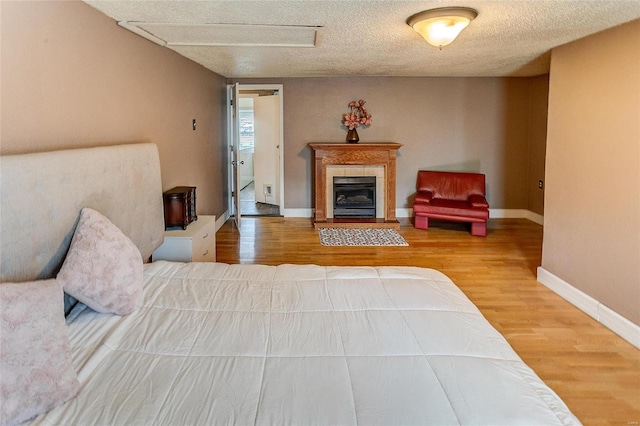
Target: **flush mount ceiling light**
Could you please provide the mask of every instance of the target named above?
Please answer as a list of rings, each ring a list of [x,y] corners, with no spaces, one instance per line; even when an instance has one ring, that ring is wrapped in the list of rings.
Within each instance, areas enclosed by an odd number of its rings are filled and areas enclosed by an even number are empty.
[[[406,22],[410,26],[424,38],[428,43],[441,49],[454,41],[463,29],[467,27],[472,20],[477,17],[478,13],[476,10],[464,7],[445,7],[428,10],[418,13],[408,18]]]

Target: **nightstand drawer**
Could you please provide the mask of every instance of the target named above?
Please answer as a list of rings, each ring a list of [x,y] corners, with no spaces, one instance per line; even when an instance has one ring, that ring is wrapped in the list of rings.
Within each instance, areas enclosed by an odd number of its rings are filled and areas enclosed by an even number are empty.
[[[193,250],[192,262],[215,262],[215,250],[205,246],[197,250]]]
[[[192,261],[200,262],[211,261],[215,261],[215,235],[207,229],[202,229],[204,231],[193,237]],[[214,241],[213,246],[211,243],[212,239]]]
[[[207,216],[199,215],[197,221],[192,222],[185,230],[177,229],[165,231],[164,243],[153,252],[152,261],[163,260],[186,262],[215,262],[215,216]]]

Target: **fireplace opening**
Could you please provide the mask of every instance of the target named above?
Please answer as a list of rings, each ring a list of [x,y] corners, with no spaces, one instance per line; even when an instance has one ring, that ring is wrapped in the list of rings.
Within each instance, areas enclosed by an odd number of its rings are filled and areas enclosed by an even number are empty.
[[[376,218],[376,176],[357,176],[353,177],[335,176],[333,179],[333,214],[334,218],[351,218],[355,217],[368,218]]]

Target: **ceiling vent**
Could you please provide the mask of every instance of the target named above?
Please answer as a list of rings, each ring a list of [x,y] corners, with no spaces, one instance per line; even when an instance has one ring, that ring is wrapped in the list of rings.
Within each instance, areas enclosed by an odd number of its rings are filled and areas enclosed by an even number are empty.
[[[320,43],[323,27],[311,26],[286,26],[242,24],[181,24],[120,21],[119,25],[145,38],[163,46],[236,46],[289,47],[317,47]]]

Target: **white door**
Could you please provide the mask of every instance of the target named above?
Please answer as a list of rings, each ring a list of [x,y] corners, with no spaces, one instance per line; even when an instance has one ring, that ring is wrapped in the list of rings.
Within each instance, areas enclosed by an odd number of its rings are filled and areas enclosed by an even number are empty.
[[[254,118],[254,176],[256,201],[280,206],[280,139],[280,99],[278,95],[270,96],[261,96],[253,98]]]
[[[240,128],[239,119],[239,84],[234,84],[231,89],[231,94],[232,98],[231,102],[232,118],[232,145],[230,150],[232,153],[232,158],[231,162],[232,168],[232,195],[233,201],[235,222],[238,229],[242,228],[241,227],[240,176],[240,165],[241,161],[239,157],[239,132]]]
[[[284,212],[285,196],[284,189],[284,161],[283,157],[284,143],[283,134],[284,130],[283,115],[283,84],[237,84],[233,85],[228,85],[228,95],[230,100],[238,97],[240,92],[253,92],[265,90],[279,94],[273,98],[279,100],[278,112],[279,122],[277,126],[279,140],[276,146],[278,155],[276,180],[271,192],[275,192],[278,201],[274,201],[280,206],[280,213]],[[236,102],[228,103],[228,118],[227,122],[230,148],[229,153],[230,160],[233,167],[229,167],[229,175],[228,180],[229,184],[230,210],[236,209],[234,215],[239,229],[240,227],[240,192],[239,181],[240,183],[239,168],[240,163],[239,152],[239,115]],[[256,186],[256,196],[261,194],[265,191],[262,186],[259,190]],[[259,159],[254,156],[254,168]]]

